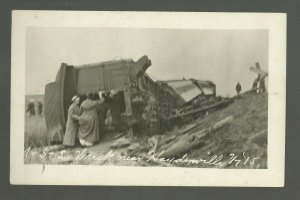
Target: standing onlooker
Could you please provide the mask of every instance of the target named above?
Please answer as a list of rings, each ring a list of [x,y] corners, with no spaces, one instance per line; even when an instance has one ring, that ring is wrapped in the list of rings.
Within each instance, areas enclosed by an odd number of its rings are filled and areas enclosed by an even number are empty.
[[[265,77],[264,77],[260,79],[259,84],[259,93],[264,93],[266,91],[265,82]]]
[[[257,89],[258,83],[260,79],[260,75],[258,75],[258,77],[254,80],[252,88],[253,90],[256,89]],[[257,90],[256,91],[257,93]]]
[[[100,99],[100,95],[104,98],[104,103],[98,106],[97,109],[98,118],[99,124],[99,133],[100,141],[104,135],[103,134],[105,130],[105,124],[106,114],[109,109],[109,106],[106,101],[107,99],[106,95],[104,94],[96,94],[96,98],[93,100],[98,100]]]
[[[40,117],[42,115],[43,105],[40,100],[39,102],[38,100],[38,113]]]
[[[76,144],[76,140],[78,133],[79,125],[78,121],[79,117],[79,97],[75,96],[72,99],[72,103],[69,108],[68,111],[68,117],[66,126],[66,130],[63,142],[63,145],[68,146],[73,146]]]
[[[238,82],[236,86],[237,97],[238,96],[239,96],[240,93],[242,89],[240,83]]]
[[[27,107],[27,111],[26,109],[28,117],[31,117],[33,115],[34,116],[35,115],[35,111],[34,100],[32,99],[30,99],[28,104]]]
[[[80,107],[79,128],[79,140],[82,146],[91,146],[95,143],[99,141],[100,137],[99,136],[99,122],[98,118],[97,107],[104,102],[104,100],[101,95],[99,95],[100,99],[98,100],[93,100],[93,93],[88,93],[87,95],[87,99],[83,101]]]
[[[107,117],[111,116],[111,122],[110,129],[118,129],[120,128],[121,114],[125,109],[125,104],[123,104],[121,93],[117,92],[118,91],[111,90],[110,93],[109,97],[110,99],[109,114],[108,112],[105,114],[108,114]]]

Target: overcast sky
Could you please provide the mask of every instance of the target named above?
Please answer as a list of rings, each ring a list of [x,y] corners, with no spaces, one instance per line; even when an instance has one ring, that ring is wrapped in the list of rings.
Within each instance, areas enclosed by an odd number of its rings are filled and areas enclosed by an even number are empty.
[[[72,65],[78,65],[106,61],[123,58],[131,58],[135,61],[139,59],[142,55],[147,55],[153,64],[148,68],[147,73],[160,80],[188,78],[193,78],[203,80],[212,80],[216,85],[218,95],[227,96],[231,96],[235,94],[235,86],[238,81],[241,83],[243,91],[251,88],[253,80],[256,76],[254,73],[249,71],[249,67],[254,65],[255,62],[259,62],[264,70],[268,71],[268,30],[216,30],[162,29],[140,29],[96,28],[38,28],[32,27],[26,29],[26,75],[25,82],[26,94],[43,94],[45,85],[50,82],[54,81],[57,72],[62,62]]]

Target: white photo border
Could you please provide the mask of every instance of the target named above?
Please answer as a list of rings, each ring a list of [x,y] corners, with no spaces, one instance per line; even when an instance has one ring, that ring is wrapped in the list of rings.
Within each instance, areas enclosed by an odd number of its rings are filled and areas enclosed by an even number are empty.
[[[54,185],[122,185],[171,186],[215,186],[284,187],[285,139],[286,82],[286,14],[282,13],[207,13],[185,12],[150,12],[92,11],[12,11],[12,40],[11,63],[11,102],[10,180],[11,184]],[[269,68],[268,127],[268,169],[221,169],[199,168],[151,167],[102,166],[88,165],[60,165],[24,164],[24,118],[25,106],[22,100],[25,96],[25,39],[26,27],[81,27],[156,28],[167,29],[171,28],[184,29],[216,29],[220,30],[249,29],[267,29],[269,33]]]

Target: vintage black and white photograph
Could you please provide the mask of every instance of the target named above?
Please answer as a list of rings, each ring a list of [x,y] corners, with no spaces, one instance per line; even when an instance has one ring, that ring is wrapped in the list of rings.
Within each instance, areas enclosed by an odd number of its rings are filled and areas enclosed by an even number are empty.
[[[24,26],[23,57],[24,96],[17,100],[23,105],[22,114],[24,121],[22,134],[24,138],[22,142],[23,161],[24,167],[37,166],[44,166],[40,171],[41,175],[51,166],[71,167],[76,166],[85,167],[92,166],[101,170],[101,167],[112,167],[158,170],[162,169],[173,170],[180,169],[189,170],[213,169],[231,170],[236,169],[266,170],[270,169],[270,146],[270,138],[284,139],[284,133],[275,136],[269,127],[283,122],[270,122],[270,112],[276,117],[281,117],[284,124],[284,116],[278,116],[280,112],[270,110],[270,94],[281,96],[281,87],[285,88],[284,75],[279,67],[277,73],[284,78],[274,80],[270,63],[280,62],[277,57],[270,57],[274,47],[271,30],[263,27],[251,28],[247,27],[229,28],[216,27],[210,28],[123,26],[55,26],[47,25]],[[284,146],[277,146],[279,153],[284,152]],[[156,23],[164,17],[155,15]],[[40,20],[36,12],[33,19]],[[283,106],[277,103],[273,108]]]
[[[268,30],[204,30],[101,28],[38,28],[26,29],[26,67],[25,88],[26,92],[25,145],[25,163],[115,165],[187,167],[250,168],[267,168],[268,75]]]

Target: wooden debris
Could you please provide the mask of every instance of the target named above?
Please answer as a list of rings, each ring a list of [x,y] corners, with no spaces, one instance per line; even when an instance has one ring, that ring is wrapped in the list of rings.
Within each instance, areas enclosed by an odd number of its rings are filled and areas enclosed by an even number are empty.
[[[140,146],[140,144],[139,143],[132,143],[128,148],[128,149],[126,150],[131,151],[138,149]]]
[[[190,125],[186,127],[182,130],[179,132],[182,134],[190,133],[191,132],[195,129],[199,127],[202,123],[197,121],[196,122],[191,125]]]
[[[172,135],[172,136],[165,138],[162,139],[159,144],[159,148],[157,149],[166,149],[170,147],[173,143],[177,141],[177,135]]]
[[[209,106],[202,108],[196,109],[192,111],[185,113],[177,115],[172,116],[166,119],[166,121],[170,121],[184,118],[185,117],[186,117],[201,113],[204,113],[209,110],[212,109],[220,108],[228,105],[234,101],[231,99],[225,99],[227,100],[223,100],[215,103]]]
[[[161,138],[160,136],[156,135],[148,139],[148,146],[150,147],[150,151],[156,152],[158,148],[159,142]]]
[[[130,145],[131,143],[132,142],[128,139],[123,137],[124,138],[120,138],[113,143],[110,147],[113,148],[122,148]]]
[[[113,139],[117,139],[127,134],[129,132],[123,132],[121,133],[120,133],[114,136]]]
[[[167,149],[173,145],[173,144],[177,142],[177,140],[173,141],[169,143],[164,144],[159,147],[159,150],[163,150]]]
[[[262,145],[267,143],[267,129],[265,129],[261,131],[257,133],[256,133],[250,137],[248,138],[248,142],[255,143],[261,145]]]
[[[178,138],[180,138],[185,134],[194,134],[199,129],[202,124],[200,120],[199,119],[195,121],[195,123],[186,127],[182,130],[179,130],[179,135],[175,135],[175,134],[169,137],[165,138],[163,138],[159,144],[159,149],[163,150],[168,148],[178,141]]]
[[[185,135],[180,138],[176,143],[172,144],[169,148],[165,150],[163,156],[166,157],[171,157],[179,155],[188,151],[196,147],[205,142],[205,137],[215,132],[225,125],[232,122],[234,117],[230,116],[220,121],[211,127],[204,129],[197,133],[190,135]]]
[[[205,144],[201,149],[201,151],[206,153],[209,152],[213,152],[214,151],[216,146],[217,146],[217,140],[214,141],[208,144]]]
[[[160,143],[161,145],[166,144],[176,139],[177,136],[175,135],[171,135],[173,136],[167,137],[162,139]]]

